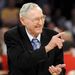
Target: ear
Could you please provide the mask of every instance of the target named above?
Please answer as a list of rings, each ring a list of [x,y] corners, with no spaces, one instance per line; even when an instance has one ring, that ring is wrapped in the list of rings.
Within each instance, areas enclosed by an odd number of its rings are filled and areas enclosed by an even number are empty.
[[[21,24],[22,23],[25,27],[26,23],[26,19],[24,17],[20,17]]]

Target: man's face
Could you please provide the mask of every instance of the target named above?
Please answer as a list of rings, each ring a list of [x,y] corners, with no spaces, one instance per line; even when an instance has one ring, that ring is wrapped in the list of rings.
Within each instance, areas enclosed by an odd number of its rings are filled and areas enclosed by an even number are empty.
[[[29,14],[28,12],[28,17],[23,21],[25,26],[30,34],[33,36],[37,36],[38,34],[42,33],[42,31],[44,24],[45,17],[42,12],[42,11],[37,8],[38,9],[34,8],[33,10],[30,10]]]

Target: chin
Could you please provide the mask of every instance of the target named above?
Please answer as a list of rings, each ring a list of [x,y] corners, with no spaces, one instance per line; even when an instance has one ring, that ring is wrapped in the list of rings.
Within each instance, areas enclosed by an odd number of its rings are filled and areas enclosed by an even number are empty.
[[[37,34],[41,34],[42,32],[42,30],[36,32]]]

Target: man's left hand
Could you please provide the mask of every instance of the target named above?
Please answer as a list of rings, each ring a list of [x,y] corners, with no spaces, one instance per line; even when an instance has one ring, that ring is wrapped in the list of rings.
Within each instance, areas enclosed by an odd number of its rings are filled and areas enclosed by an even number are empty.
[[[65,64],[59,64],[55,66],[53,66],[53,65],[49,67],[49,72],[53,75],[59,75],[61,72],[63,67],[65,67]]]

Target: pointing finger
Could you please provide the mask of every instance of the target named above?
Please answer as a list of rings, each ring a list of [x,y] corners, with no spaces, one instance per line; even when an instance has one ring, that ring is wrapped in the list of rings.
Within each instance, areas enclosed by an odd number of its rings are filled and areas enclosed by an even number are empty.
[[[58,37],[62,37],[62,35],[66,35],[65,32],[62,32],[54,36]]]

